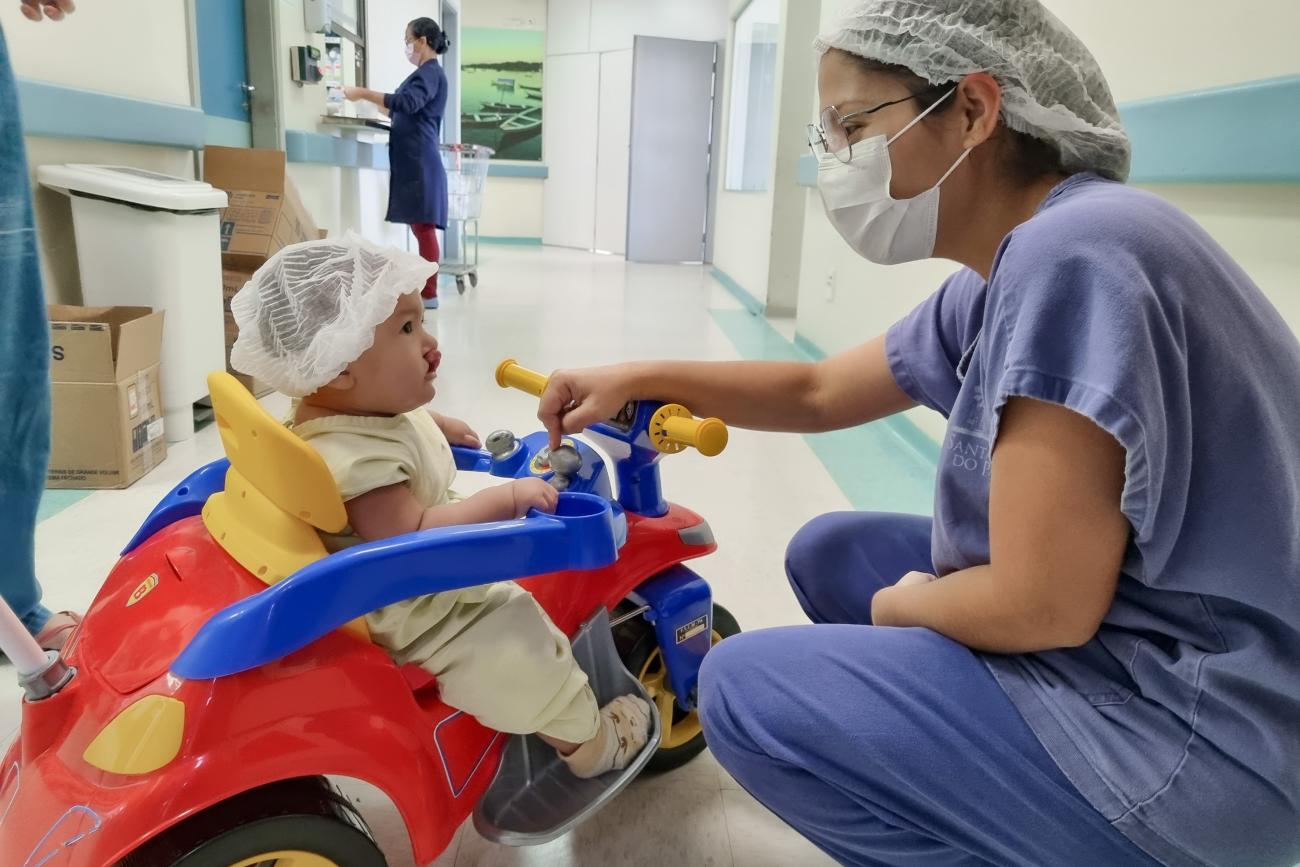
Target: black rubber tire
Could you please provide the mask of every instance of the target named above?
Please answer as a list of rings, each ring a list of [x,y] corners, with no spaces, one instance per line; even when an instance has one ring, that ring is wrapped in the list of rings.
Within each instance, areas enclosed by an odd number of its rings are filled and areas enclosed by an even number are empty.
[[[615,628],[614,638],[625,667],[636,677],[640,672],[658,646],[653,626],[638,616]],[[701,733],[680,746],[672,748],[661,747],[649,761],[643,773],[662,773],[678,768],[694,758],[706,749],[705,736]],[[734,616],[722,606],[715,603],[713,609],[712,628],[724,639],[742,631]],[[682,719],[686,716],[680,709],[675,708],[675,721]],[[620,605],[620,610],[630,610],[630,605],[625,609]]]
[[[464,275],[459,275],[455,278],[458,294],[463,295],[466,291],[466,283]]]
[[[387,867],[387,861],[357,810],[321,776],[283,781],[246,792],[203,811],[166,830],[118,863],[115,867],[224,867],[261,854],[287,850],[304,851],[327,858],[342,867]]]
[[[478,284],[478,278],[476,272],[470,272],[468,276],[470,285],[472,288],[476,288]]]

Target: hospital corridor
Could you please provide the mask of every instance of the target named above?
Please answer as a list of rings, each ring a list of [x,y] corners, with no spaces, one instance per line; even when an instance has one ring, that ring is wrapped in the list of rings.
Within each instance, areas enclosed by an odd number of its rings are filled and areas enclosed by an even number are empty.
[[[813,867],[824,865],[1055,867],[1300,867],[1300,191],[1300,7],[1288,0],[1244,0],[1232,9],[1162,0],[260,0],[0,0],[0,857],[0,867]]]

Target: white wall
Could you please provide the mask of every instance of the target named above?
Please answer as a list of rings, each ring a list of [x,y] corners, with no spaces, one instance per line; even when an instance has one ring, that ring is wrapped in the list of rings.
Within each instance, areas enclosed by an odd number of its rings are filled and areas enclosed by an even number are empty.
[[[387,199],[388,173],[315,164],[290,163],[288,173],[316,224],[335,236],[351,229],[376,241],[404,246],[405,229],[383,223]],[[284,62],[284,79],[281,84],[282,117],[285,129],[317,133],[331,133],[320,124],[326,105],[326,89],[323,83],[300,85],[288,80],[288,59],[294,46],[312,45],[324,53],[324,35],[306,31],[303,14],[303,0],[279,0],[279,31],[277,43]],[[355,46],[345,38],[342,43],[342,69],[345,84],[355,84]],[[396,38],[388,39],[385,34],[373,34],[379,54],[395,54],[404,63],[400,27]],[[384,141],[381,134],[363,134],[362,139]]]
[[[548,165],[542,237],[545,243],[619,253],[625,252],[629,142],[631,120],[632,48],[637,35],[713,42],[727,38],[728,23],[726,0],[566,0],[550,0],[545,91],[544,157]]]
[[[543,127],[544,151],[549,174],[544,184],[544,217],[542,238],[544,244],[589,249],[594,246],[595,226],[597,136],[599,128],[600,58],[596,53],[547,56],[544,86],[545,122]]]
[[[21,16],[17,3],[0,2],[0,26],[4,29],[15,73],[21,77],[137,98],[186,105],[192,103],[184,5],[180,2],[160,4],[147,16],[124,15],[105,2],[86,3],[64,21],[32,23]],[[26,137],[28,162],[31,169],[39,247],[47,298],[53,303],[80,303],[81,293],[69,203],[67,197],[41,188],[35,184],[35,168],[40,165],[74,162],[128,165],[185,177],[194,177],[194,157],[190,150],[65,139]],[[107,45],[114,45],[113,62],[97,62]]]
[[[629,193],[631,110],[633,52],[631,48],[604,52],[599,55],[599,78],[597,147],[595,171],[595,209],[596,219],[594,249],[619,255],[625,255]]]
[[[815,88],[815,66],[809,61],[807,48],[818,32],[816,11],[821,0],[795,0],[784,7],[777,79],[780,87],[774,144],[774,172],[771,185],[772,199],[771,253],[769,259],[767,290],[767,307],[773,315],[793,316],[797,308],[805,210],[803,188],[794,183],[799,159],[808,152],[806,118],[812,107],[811,93]]]
[[[1246,0],[1227,12],[1225,7],[1165,0],[1150,0],[1137,4],[1120,0],[1095,0],[1087,4],[1061,0],[1046,0],[1046,4],[1088,45],[1105,72],[1118,102],[1300,72],[1296,35],[1300,32],[1300,5],[1288,0]],[[957,265],[938,261],[891,267],[874,266],[854,254],[829,225],[816,190],[804,192],[805,222],[798,305],[798,332],[828,352],[841,350],[878,334],[927,296]],[[1195,217],[1255,279],[1295,329],[1300,326],[1300,186],[1250,186],[1204,185],[1150,187]],[[917,409],[911,416],[936,439],[942,436],[942,421],[933,414]],[[826,25],[842,0],[824,0],[821,22]]]
[[[815,16],[818,4],[803,0],[782,0],[777,72],[778,108],[773,117],[773,153],[764,191],[726,190],[725,176],[730,124],[723,122],[720,153],[724,162],[719,168],[713,263],[776,315],[793,315],[797,304],[804,219],[803,193],[795,181],[795,166],[807,147],[805,127],[813,107],[810,93],[815,81],[808,47],[816,31]],[[724,118],[730,117],[730,95],[734,40],[729,40],[722,88],[725,95]],[[730,0],[732,19],[743,10],[748,0]]]
[[[540,233],[543,222],[544,206],[543,185],[540,179],[515,177],[493,176],[488,179],[485,189],[483,208],[484,217],[480,222],[480,232],[482,236],[533,239],[541,237]]]
[[[190,76],[185,5],[181,0],[148,4],[148,14],[125,14],[119,3],[98,1],[78,4],[76,13],[59,22],[30,23],[19,13],[19,2],[0,2],[0,22],[7,37],[11,60],[19,76],[131,97],[185,105],[191,105]]]

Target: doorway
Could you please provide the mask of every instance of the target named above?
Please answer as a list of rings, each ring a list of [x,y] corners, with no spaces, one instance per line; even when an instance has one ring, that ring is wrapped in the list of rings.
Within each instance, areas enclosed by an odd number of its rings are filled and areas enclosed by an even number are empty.
[[[629,261],[661,263],[702,263],[706,257],[710,202],[718,53],[717,43],[665,38],[636,36],[633,55],[626,255]]]

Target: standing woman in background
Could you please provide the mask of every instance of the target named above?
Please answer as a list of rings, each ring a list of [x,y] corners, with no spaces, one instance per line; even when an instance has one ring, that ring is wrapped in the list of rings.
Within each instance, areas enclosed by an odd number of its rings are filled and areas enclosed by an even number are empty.
[[[356,87],[346,87],[344,93],[347,99],[371,102],[388,112],[392,120],[389,148],[390,158],[390,194],[386,219],[390,222],[409,224],[417,241],[420,255],[428,261],[438,262],[441,254],[435,230],[445,229],[448,209],[447,179],[439,153],[440,131],[447,100],[447,78],[437,57],[448,50],[450,41],[432,18],[422,17],[409,22],[405,35],[405,56],[416,68],[393,94]],[[437,274],[428,279],[422,293],[426,307],[437,308]]]

